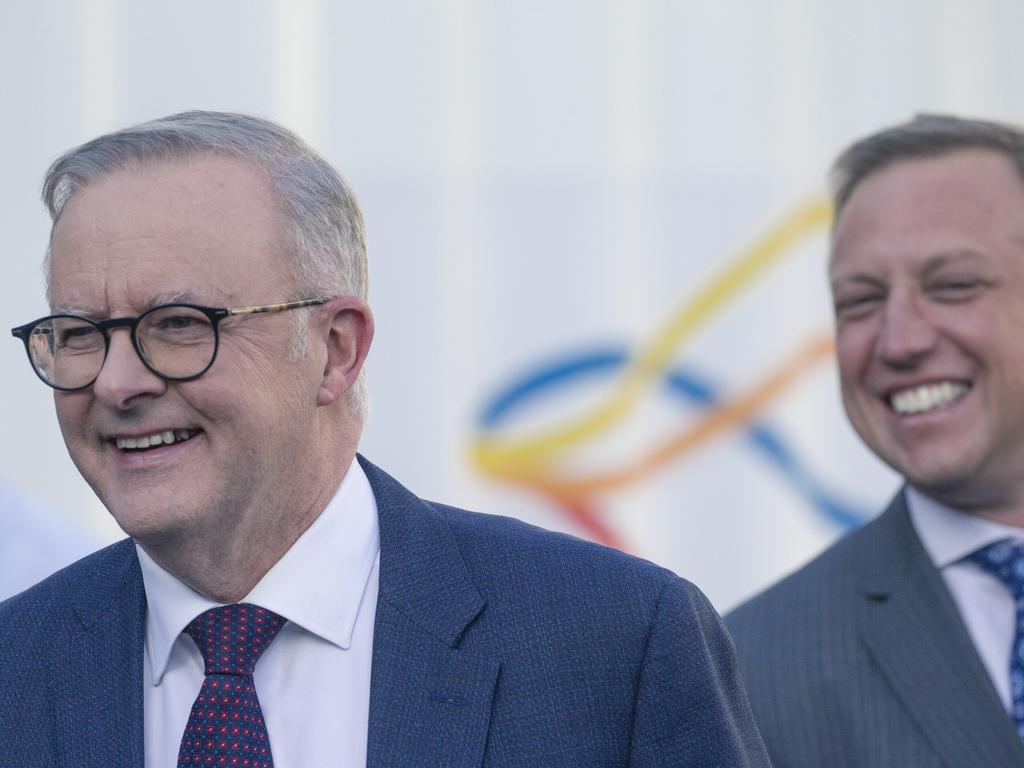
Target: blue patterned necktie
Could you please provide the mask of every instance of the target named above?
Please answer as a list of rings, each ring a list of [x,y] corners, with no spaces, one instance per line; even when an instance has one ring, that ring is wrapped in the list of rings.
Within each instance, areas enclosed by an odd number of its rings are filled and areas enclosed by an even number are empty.
[[[1015,632],[1009,662],[1009,674],[1012,709],[1011,713],[1019,735],[1024,740],[1024,545],[1016,544],[1010,540],[1001,540],[969,555],[966,559],[975,563],[994,576],[1008,589],[1015,602],[1016,610]]]
[[[194,766],[238,766],[242,768],[274,768],[268,735],[253,681],[254,665],[286,622],[285,618],[252,604],[234,604],[208,610],[191,622],[185,630],[194,640],[204,659],[206,677],[190,713],[179,751],[178,768],[190,768]]]

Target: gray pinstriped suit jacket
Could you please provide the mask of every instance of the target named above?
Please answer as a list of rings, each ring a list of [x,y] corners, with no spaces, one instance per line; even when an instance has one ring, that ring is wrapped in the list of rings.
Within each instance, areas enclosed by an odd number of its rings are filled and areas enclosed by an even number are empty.
[[[732,612],[726,620],[736,642],[742,670],[757,721],[775,768],[1021,768],[1024,764],[1024,747],[997,695],[938,570],[934,567],[915,533],[901,492],[880,517],[845,537],[813,562]]]
[[[360,457],[377,499],[381,537],[380,587],[375,621],[367,768],[611,768],[767,768],[768,762],[737,675],[733,650],[720,619],[698,589],[665,570],[635,558],[501,517],[480,515],[422,501]],[[143,768],[143,704],[142,677],[145,594],[134,546],[127,540],[94,554],[0,606],[0,768]]]

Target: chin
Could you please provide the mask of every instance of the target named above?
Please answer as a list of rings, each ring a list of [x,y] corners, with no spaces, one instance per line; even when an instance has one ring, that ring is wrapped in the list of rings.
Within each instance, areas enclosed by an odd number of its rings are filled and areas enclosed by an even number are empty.
[[[967,468],[961,463],[948,463],[946,464],[910,468],[902,472],[907,482],[927,495],[950,504],[969,504],[978,501],[977,497],[986,493],[984,489],[975,488],[978,482],[978,473],[972,468]]]
[[[870,450],[892,469],[901,475],[911,484],[921,489],[928,487],[954,487],[971,482],[983,464],[980,457],[983,452],[965,444],[962,435],[958,441],[947,435],[934,436],[929,439],[918,437],[902,440],[890,435],[884,440],[864,440]]]
[[[175,536],[177,532],[187,527],[183,518],[184,514],[181,509],[173,509],[166,506],[155,507],[147,505],[139,505],[123,500],[112,503],[104,502],[119,527],[129,536],[140,541],[157,541]]]

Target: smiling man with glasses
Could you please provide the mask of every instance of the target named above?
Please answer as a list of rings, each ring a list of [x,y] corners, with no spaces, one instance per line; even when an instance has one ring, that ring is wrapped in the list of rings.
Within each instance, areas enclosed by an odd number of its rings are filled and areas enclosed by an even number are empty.
[[[241,115],[195,112],[164,118],[98,138],[59,157],[47,175],[43,195],[54,221],[47,264],[50,315],[13,329],[36,375],[54,390],[58,420],[72,460],[130,538],[81,561],[0,606],[0,767],[233,765],[287,768],[414,766],[761,766],[767,764],[720,620],[697,589],[661,568],[599,547],[502,519],[423,502],[356,453],[367,405],[362,369],[373,335],[362,219],[354,197],[335,171],[291,133],[269,122]]]

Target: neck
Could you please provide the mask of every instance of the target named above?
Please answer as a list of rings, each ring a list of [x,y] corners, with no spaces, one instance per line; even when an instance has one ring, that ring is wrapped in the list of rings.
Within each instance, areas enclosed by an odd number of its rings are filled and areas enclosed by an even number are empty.
[[[1019,498],[1013,493],[996,494],[990,490],[986,493],[962,489],[917,487],[921,493],[952,509],[1007,526],[1024,528],[1024,498]]]
[[[1011,527],[1024,528],[1024,509],[1018,508],[1008,510],[994,509],[965,510],[982,518]]]
[[[268,499],[261,510],[249,510],[238,516],[236,524],[229,530],[211,531],[198,526],[190,526],[188,530],[167,535],[158,539],[136,539],[141,547],[163,568],[196,591],[220,603],[229,604],[241,601],[285,554],[317,518],[336,492],[351,462],[351,456],[348,462],[338,462],[338,469],[315,485],[298,484],[307,491],[304,495],[284,493],[275,495],[276,502]]]

